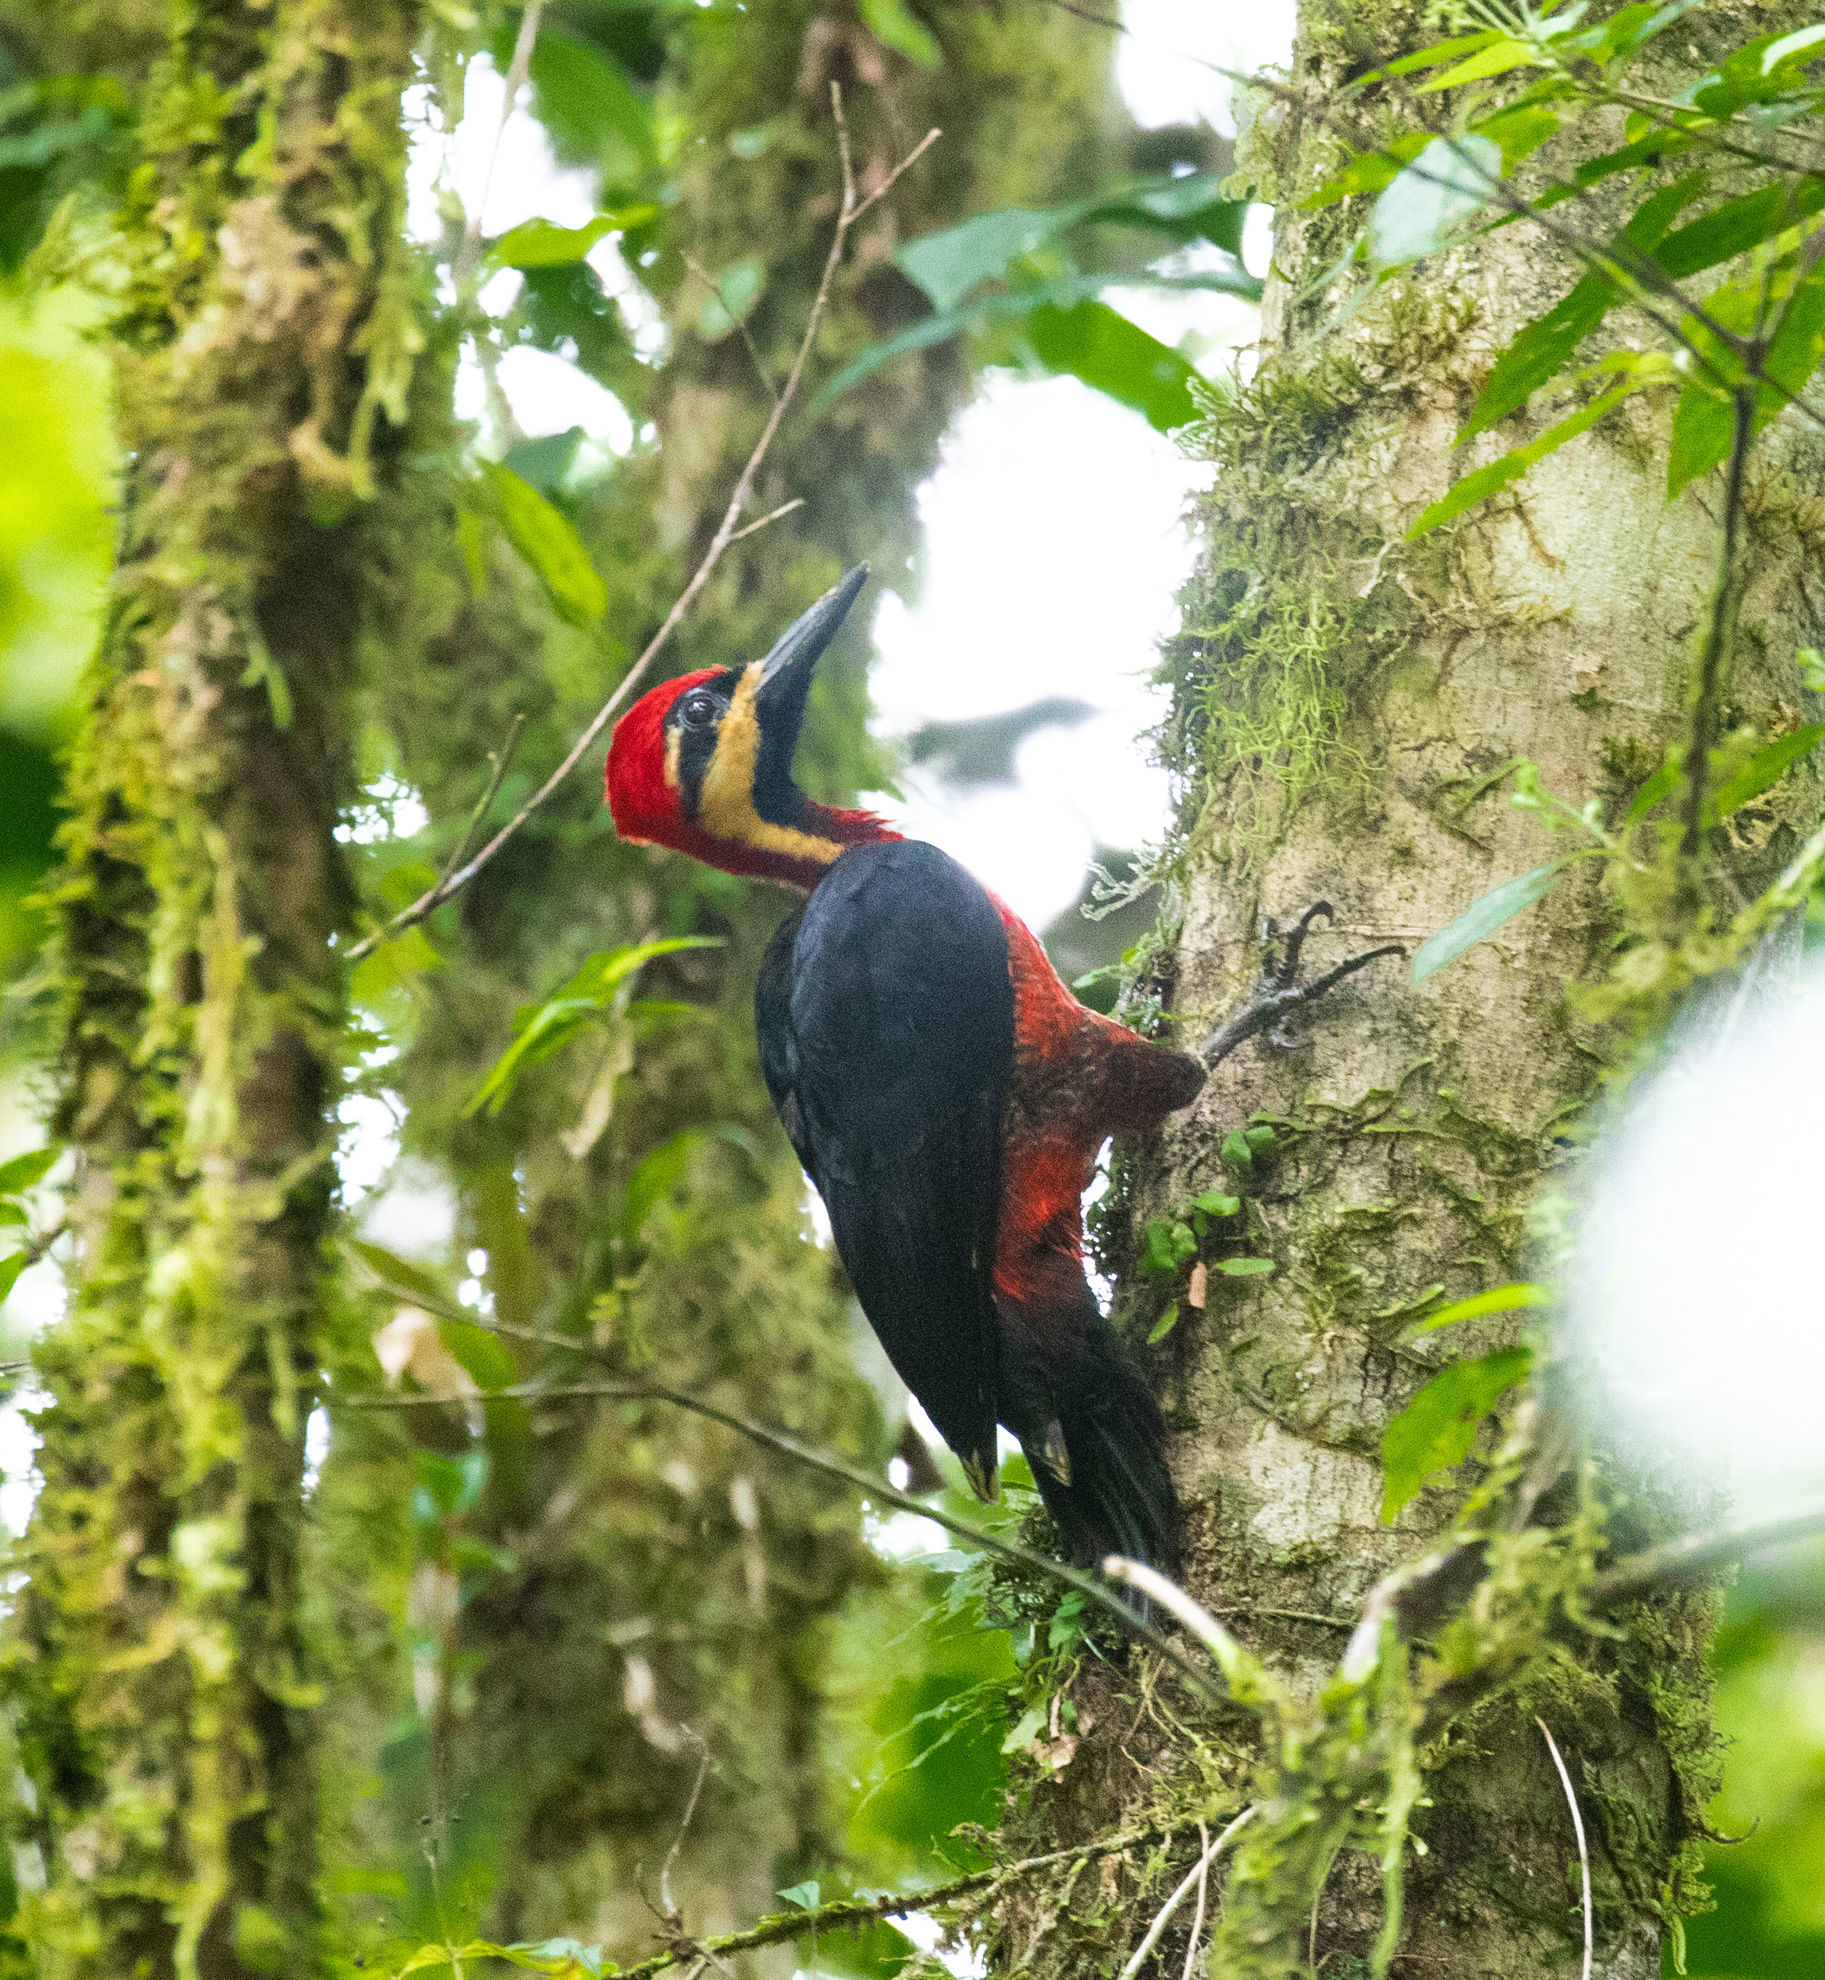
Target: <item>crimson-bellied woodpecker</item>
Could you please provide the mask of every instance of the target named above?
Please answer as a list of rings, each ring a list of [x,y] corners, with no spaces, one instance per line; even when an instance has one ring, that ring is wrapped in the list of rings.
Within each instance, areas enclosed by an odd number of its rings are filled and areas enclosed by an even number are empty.
[[[675,848],[730,873],[771,879],[808,895],[772,938],[756,986],[761,1068],[784,1127],[827,1208],[836,1245],[863,1309],[893,1363],[986,1501],[997,1492],[999,1423],[1021,1440],[1040,1491],[1077,1562],[1091,1565],[1112,1551],[1161,1564],[1175,1555],[1177,1509],[1158,1407],[1129,1349],[1102,1314],[1083,1268],[1081,1204],[1101,1144],[1114,1133],[1148,1130],[1196,1098],[1213,1063],[1372,957],[1360,955],[1304,988],[1293,983],[1310,909],[1253,1001],[1194,1057],[1157,1046],[1076,1002],[1026,925],[937,847],[904,839],[875,814],[814,804],[794,782],[791,767],[815,665],[866,580],[864,565],[808,609],[761,662],[686,674],[646,693],[617,724],[607,761],[607,796],[621,836]]]

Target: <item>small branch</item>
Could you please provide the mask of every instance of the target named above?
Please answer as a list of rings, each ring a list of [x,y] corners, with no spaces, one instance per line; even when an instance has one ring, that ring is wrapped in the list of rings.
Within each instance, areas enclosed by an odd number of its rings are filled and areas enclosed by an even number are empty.
[[[731,543],[740,541],[758,532],[804,505],[804,498],[796,497],[784,503],[764,516],[736,531],[730,539]]]
[[[447,877],[467,856],[475,838],[505,779],[513,755],[527,719],[524,713],[516,713],[510,726],[509,733],[498,754],[491,753],[493,768],[490,780],[470,819],[461,841],[445,865],[443,878]]]
[[[724,299],[719,285],[707,272],[694,255],[687,252],[682,256],[687,270],[722,307],[740,336],[757,376],[770,398],[777,402],[779,389],[762,357],[750,331],[745,317],[736,317]]]
[[[1735,606],[1739,588],[1737,557],[1745,471],[1754,431],[1757,392],[1740,386],[1734,394],[1734,436],[1727,474],[1725,504],[1718,553],[1718,572],[1698,671],[1686,765],[1686,786],[1682,835],[1678,854],[1681,870],[1680,899],[1689,917],[1702,903],[1701,863],[1710,753],[1717,741],[1726,664],[1734,646]]]
[[[347,952],[349,962],[358,961],[385,941],[422,920],[472,880],[526,824],[568,778],[636,688],[707,583],[725,549],[733,541],[756,478],[800,386],[828,305],[833,284],[852,226],[942,134],[934,127],[874,193],[857,202],[853,180],[846,122],[842,116],[840,90],[833,84],[843,182],[843,201],[802,339],[761,433],[738,478],[721,521],[699,565],[636,660],[555,769],[516,813],[477,853]]]
[[[1593,1579],[1583,1598],[1592,1610],[1608,1610],[1669,1582],[1699,1578],[1748,1555],[1764,1552],[1825,1533],[1825,1505],[1784,1518],[1723,1529],[1707,1534],[1686,1536],[1625,1558]]]
[[[545,0],[528,0],[522,16],[505,83],[502,105],[476,205],[466,222],[463,237],[452,273],[453,286],[462,294],[474,277],[480,263],[483,220],[505,134],[528,76]]]
[[[1135,1980],[1177,1909],[1195,1886],[1200,1890],[1200,1922],[1202,1915],[1202,1887],[1210,1864],[1226,1845],[1257,1812],[1255,1803],[1242,1810],[1202,1852],[1198,1862],[1168,1898],[1152,1922],[1146,1934],[1122,1970],[1119,1980]]]
[[[710,1768],[710,1755],[707,1743],[699,1740],[700,1758],[696,1776],[675,1836],[662,1864],[659,1886],[661,1907],[667,1919],[675,1924],[681,1915],[671,1893],[670,1875],[680,1853]]]
[[[1001,1869],[971,1873],[939,1887],[867,1900],[837,1900],[808,1912],[779,1915],[753,1928],[671,1948],[622,1970],[621,1980],[645,1980],[694,1958],[709,1958],[793,1941],[813,1930],[850,1929],[950,1903],[980,1892],[992,1893],[1022,1877],[1069,1862],[1118,1854],[1153,1837],[1152,1832],[1136,1831],[1098,1839],[1074,1848],[1022,1860]]]
[[[1201,1940],[1206,1908],[1210,1849],[1207,1827],[1201,1820],[1198,1825],[1201,1852],[1197,1872],[1196,1907],[1181,1980],[1193,1980],[1197,1954]]]
[[[474,1393],[326,1397],[331,1407],[366,1409],[403,1409],[432,1406],[469,1406],[507,1398],[535,1401],[587,1398],[658,1401],[713,1421],[796,1463],[839,1480],[877,1501],[926,1518],[969,1542],[1082,1593],[1109,1613],[1128,1634],[1168,1662],[1205,1698],[1222,1702],[1222,1692],[1165,1637],[1139,1618],[1106,1582],[968,1523],[833,1456],[804,1445],[788,1435],[725,1410],[695,1395],[652,1382],[586,1383],[557,1386],[532,1381]],[[502,1337],[553,1346],[588,1357],[609,1359],[590,1343],[481,1318],[465,1310],[451,1317]]]
[[[1581,1980],[1591,1980],[1593,1959],[1593,1925],[1591,1880],[1586,1835],[1579,1804],[1567,1769],[1558,1747],[1543,1718],[1536,1716],[1535,1723],[1539,1726],[1560,1779],[1571,1813],[1580,1861],[1583,1932],[1583,1958]]]

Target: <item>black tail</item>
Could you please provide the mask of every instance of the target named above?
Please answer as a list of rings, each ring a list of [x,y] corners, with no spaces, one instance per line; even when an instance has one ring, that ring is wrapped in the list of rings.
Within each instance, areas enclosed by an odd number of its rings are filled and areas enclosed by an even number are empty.
[[[1170,1571],[1178,1553],[1179,1513],[1174,1486],[1163,1456],[1164,1427],[1158,1405],[1129,1348],[1095,1309],[1084,1320],[1075,1353],[1066,1366],[1026,1367],[1012,1384],[1004,1418],[1020,1437],[1043,1500],[1060,1528],[1073,1563],[1092,1569],[1113,1552]]]

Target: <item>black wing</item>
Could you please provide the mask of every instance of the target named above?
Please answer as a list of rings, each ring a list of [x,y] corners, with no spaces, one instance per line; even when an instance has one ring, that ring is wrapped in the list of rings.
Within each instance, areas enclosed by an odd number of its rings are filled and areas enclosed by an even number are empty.
[[[1013,1009],[1005,929],[988,895],[961,867],[931,845],[898,841],[852,848],[774,936],[757,984],[757,1023],[763,1072],[783,1124],[828,1209],[837,1247],[865,1312],[894,1365],[983,1491],[996,1473],[995,1340],[991,1295],[1003,1101],[1013,1057]]]

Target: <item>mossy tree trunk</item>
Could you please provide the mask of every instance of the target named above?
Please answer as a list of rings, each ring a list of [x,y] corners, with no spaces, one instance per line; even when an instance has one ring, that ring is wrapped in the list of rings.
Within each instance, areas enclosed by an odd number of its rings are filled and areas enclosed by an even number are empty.
[[[1343,81],[1434,37],[1406,10],[1319,0],[1303,9],[1289,95],[1267,101],[1242,162],[1280,214],[1259,369],[1202,429],[1214,473],[1201,563],[1169,661],[1176,697],[1166,754],[1183,779],[1180,924],[1158,987],[1163,1004],[1203,1028],[1250,993],[1259,967],[1257,920],[1328,899],[1338,915],[1309,945],[1311,969],[1379,942],[1417,947],[1490,889],[1565,849],[1508,799],[1515,758],[1575,806],[1600,796],[1613,820],[1686,727],[1694,657],[1717,571],[1719,476],[1666,500],[1664,407],[1614,420],[1544,462],[1505,500],[1412,545],[1407,526],[1460,475],[1563,414],[1563,398],[1454,455],[1454,435],[1506,340],[1568,290],[1578,271],[1526,226],[1500,231],[1398,274],[1351,313],[1332,271],[1361,213],[1299,209],[1344,154],[1332,131]],[[1175,1299],[1183,1316],[1155,1354],[1187,1517],[1185,1585],[1309,1698],[1326,1682],[1373,1582],[1448,1524],[1467,1479],[1450,1475],[1384,1525],[1381,1431],[1442,1361],[1514,1338],[1503,1320],[1409,1347],[1400,1328],[1430,1301],[1529,1276],[1529,1212],[1565,1156],[1564,1135],[1627,1044],[1584,1019],[1568,986],[1605,975],[1618,913],[1600,884],[1572,881],[1415,991],[1404,963],[1381,963],[1334,993],[1293,1052],[1246,1047],[1156,1148],[1125,1159],[1127,1230],[1212,1188],[1242,1194],[1244,1221],[1204,1250],[1273,1258],[1271,1278],[1208,1276],[1207,1305],[1191,1307],[1190,1261],[1172,1286],[1131,1279],[1126,1297],[1141,1332]],[[1572,1821],[1535,1714],[1564,1750],[1590,1835],[1599,1975],[1646,1980],[1695,1905],[1701,1809],[1714,1785],[1704,1663],[1711,1607],[1699,1595],[1662,1597],[1540,1659],[1429,1752],[1394,1973],[1499,1980],[1578,1972],[1580,1928]],[[1092,1955],[1119,1964],[1184,1866],[1198,1816],[1215,1824],[1263,1788],[1250,1718],[1152,1715],[1133,1681],[1096,1672],[1074,1686],[1099,1725],[1065,1769],[1041,1775],[1012,1854],[1126,1823],[1178,1831],[1168,1851],[1102,1870],[1094,1900],[1030,1891],[997,1913],[997,1945],[1007,1971],[1076,1973]],[[1802,702],[1793,649],[1818,635],[1802,574],[1821,471],[1783,424],[1751,471],[1752,550],[1730,719],[1776,730]],[[1344,1849],[1311,1916],[1277,1917],[1263,1889],[1297,1890],[1297,1845],[1276,1865],[1255,1859],[1247,1921],[1218,1931],[1209,1971],[1231,1977],[1366,1974],[1382,1918],[1381,1868],[1365,1850]],[[1817,803],[1803,779],[1740,837],[1738,876],[1755,883],[1793,850]],[[1227,1134],[1252,1123],[1273,1128],[1274,1152],[1241,1168],[1218,1153]],[[1625,1547],[1656,1510],[1625,1490],[1608,1538]],[[1188,1904],[1145,1970],[1177,1974],[1185,1958]]]
[[[26,1542],[10,1670],[47,1886],[27,1916],[45,1976],[304,1975],[316,1967],[317,1667],[301,1585],[303,1440],[321,1358],[344,992],[332,941],[349,905],[332,830],[345,790],[345,701],[365,612],[363,536],[411,363],[398,106],[421,16],[406,0],[211,0],[175,6],[143,100],[142,149],[118,235],[117,415],[129,461],[113,595],[73,758],[60,900],[66,1009],[60,1126],[74,1146],[72,1310],[41,1350],[40,1492]]]

